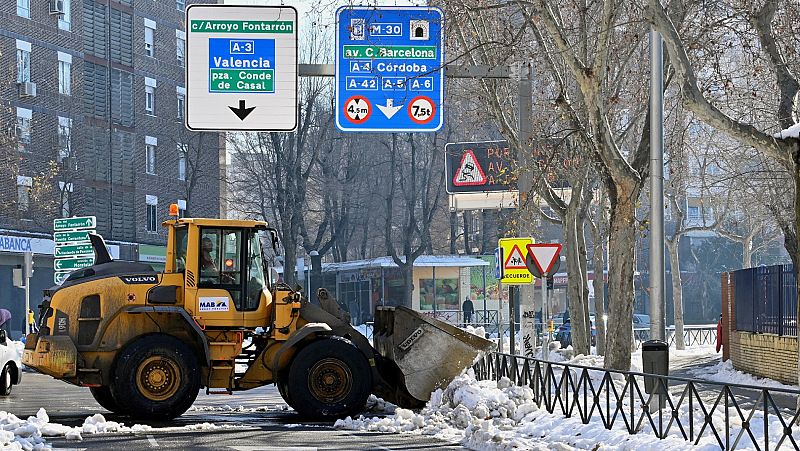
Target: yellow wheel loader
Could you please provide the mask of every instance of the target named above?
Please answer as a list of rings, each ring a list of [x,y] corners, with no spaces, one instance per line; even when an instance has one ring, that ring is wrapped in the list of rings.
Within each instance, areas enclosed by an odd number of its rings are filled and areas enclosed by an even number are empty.
[[[260,245],[264,236],[277,248],[277,233],[261,221],[180,218],[163,222],[169,231],[165,270],[157,273],[147,264],[112,261],[99,234],[90,236],[95,255],[95,265],[72,272],[61,285],[45,290],[40,310],[38,333],[27,335],[23,364],[72,384],[89,388],[97,403],[113,412],[146,419],[171,419],[184,413],[193,403],[200,389],[225,395],[274,383],[287,403],[306,418],[333,419],[358,413],[371,392],[402,407],[421,407],[434,389],[445,386],[482,352],[490,351],[494,343],[403,307],[377,307],[373,344],[349,325],[349,318],[323,288],[319,292],[320,305],[313,304],[288,286],[269,280]]]

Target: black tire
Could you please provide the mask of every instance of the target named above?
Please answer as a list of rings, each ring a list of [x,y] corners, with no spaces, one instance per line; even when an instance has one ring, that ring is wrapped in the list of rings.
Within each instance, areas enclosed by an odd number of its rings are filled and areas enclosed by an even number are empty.
[[[99,405],[109,411],[118,414],[125,414],[126,411],[113,397],[110,387],[104,386],[99,387],[90,387],[91,394]]]
[[[331,420],[353,415],[362,410],[372,389],[372,376],[367,359],[350,341],[341,337],[330,337],[317,340],[300,350],[293,360],[290,366],[287,389],[290,394],[291,406],[303,417],[318,420]]]
[[[296,410],[298,410],[294,407],[289,391],[287,377],[282,376],[278,376],[276,383],[276,385],[281,396],[288,405]]]
[[[181,415],[192,405],[198,394],[200,383],[197,357],[189,346],[173,337],[165,335],[148,335],[129,344],[117,357],[111,389],[112,399],[118,400],[121,407],[133,418],[165,420],[174,418]]]
[[[0,373],[0,396],[6,396],[10,395],[12,387],[12,378],[11,369],[10,365],[6,365]]]

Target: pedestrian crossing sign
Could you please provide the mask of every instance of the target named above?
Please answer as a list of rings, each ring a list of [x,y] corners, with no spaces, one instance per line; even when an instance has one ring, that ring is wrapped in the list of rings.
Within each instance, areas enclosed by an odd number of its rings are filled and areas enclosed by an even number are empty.
[[[527,246],[534,243],[532,238],[503,238],[499,240],[499,246],[502,250],[501,255],[505,256],[503,264],[503,276],[500,283],[507,284],[529,284],[533,282],[533,277],[525,265],[525,261],[527,257],[528,250]]]

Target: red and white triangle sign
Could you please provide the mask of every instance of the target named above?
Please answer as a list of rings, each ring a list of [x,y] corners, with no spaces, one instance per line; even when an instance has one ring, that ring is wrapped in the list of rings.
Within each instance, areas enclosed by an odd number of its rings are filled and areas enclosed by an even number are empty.
[[[482,168],[478,162],[473,150],[467,149],[463,155],[461,161],[453,179],[453,184],[456,186],[481,186],[486,184],[487,179]]]
[[[553,265],[559,257],[562,245],[557,243],[541,243],[537,244],[528,244],[527,249],[534,262],[542,274],[548,274]]]
[[[525,263],[525,259],[523,255],[521,250],[518,245],[514,245],[514,246],[508,257],[504,263],[504,269],[527,269]]]

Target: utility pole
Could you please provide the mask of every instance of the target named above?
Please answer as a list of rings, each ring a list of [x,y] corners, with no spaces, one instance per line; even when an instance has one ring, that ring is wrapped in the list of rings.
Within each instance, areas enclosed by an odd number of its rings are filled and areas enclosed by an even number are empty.
[[[25,252],[23,258],[23,273],[24,279],[25,301],[25,309],[24,313],[25,321],[25,330],[24,334],[26,335],[33,332],[32,327],[32,322],[29,315],[30,309],[30,284],[34,269],[33,268],[33,252]]]
[[[664,258],[664,202],[663,179],[663,144],[664,140],[663,119],[663,46],[661,34],[651,28],[651,53],[650,108],[650,202],[651,206],[650,217],[650,259],[649,271],[650,293],[650,314],[651,320],[650,339],[665,340],[666,336],[665,329],[664,287],[665,283]]]

